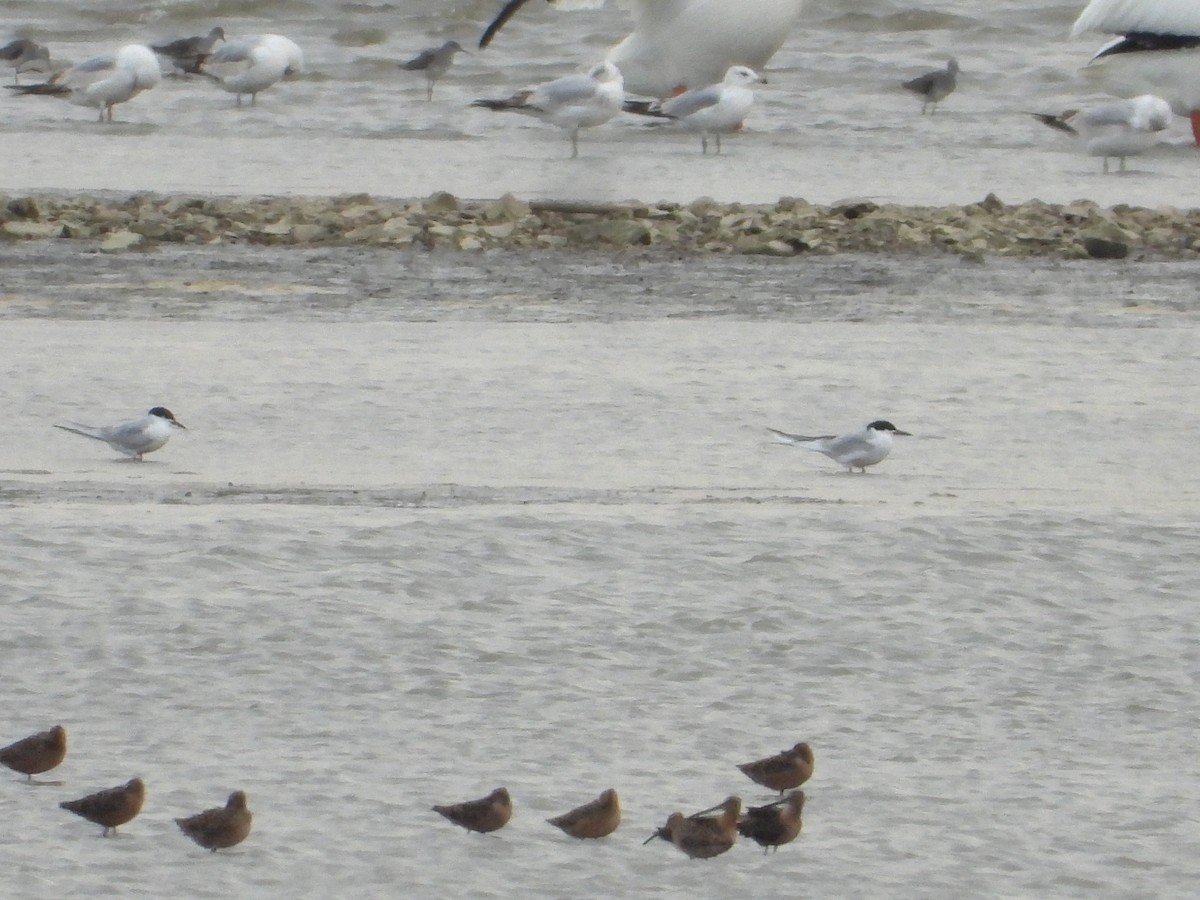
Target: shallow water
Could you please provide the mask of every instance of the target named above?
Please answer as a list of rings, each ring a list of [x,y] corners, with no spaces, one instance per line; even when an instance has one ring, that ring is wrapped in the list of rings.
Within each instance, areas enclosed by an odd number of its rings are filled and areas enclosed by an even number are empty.
[[[330,5],[296,0],[227,4],[215,19],[209,3],[116,4],[102,0],[20,0],[9,4],[10,28],[45,40],[61,58],[78,60],[134,40],[155,41],[205,31],[216,20],[231,35],[278,31],[296,38],[306,53],[307,75],[264,92],[253,108],[235,109],[233,98],[205,82],[170,80],[118,109],[118,124],[99,125],[91,111],[38,97],[1,97],[0,138],[11,148],[0,168],[0,190],[77,189],[188,191],[234,194],[332,194],[363,191],[382,196],[423,196],[440,189],[473,199],[512,192],[524,197],[689,201],[704,194],[725,201],[770,202],[785,194],[825,203],[853,196],[916,204],[966,203],[994,192],[1007,201],[1093,199],[1103,204],[1200,206],[1194,154],[1185,120],[1179,119],[1166,144],[1130,162],[1130,172],[1107,177],[1067,139],[1030,118],[1028,111],[1059,112],[1103,97],[1079,71],[1103,40],[1098,36],[1069,42],[1065,36],[1082,3],[1036,6],[1024,0],[947,0],[915,9],[896,0],[814,0],[793,36],[773,60],[744,133],[727,141],[724,155],[701,158],[697,139],[623,118],[584,134],[581,160],[567,161],[568,144],[560,132],[534,121],[467,107],[473,98],[503,95],[591,64],[628,31],[629,19],[618,7],[564,14],[543,3],[531,3],[484,52],[465,57],[438,86],[434,103],[424,102],[424,79],[395,66],[422,48],[452,38],[471,46],[501,2],[425,0]],[[899,82],[943,63],[952,54],[962,61],[960,87],[935,115],[925,116]]]
[[[427,255],[355,250],[177,249],[112,258],[46,242],[4,247],[5,292],[0,299],[0,393],[10,431],[0,450],[0,674],[9,700],[3,742],[62,721],[72,743],[57,786],[32,788],[1,776],[0,886],[14,896],[274,897],[283,896],[783,896],[801,883],[812,896],[1187,896],[1200,875],[1194,699],[1200,644],[1192,608],[1200,582],[1193,432],[1185,425],[1199,371],[1193,265],[1011,264],[857,257],[785,261],[548,255]],[[800,840],[768,857],[745,845],[705,864],[643,839],[674,809],[699,810],[735,791],[750,803],[768,800],[733,765],[809,739],[818,755]],[[868,476],[848,476],[823,457],[767,442],[764,425],[804,431],[857,426],[878,414],[915,433]],[[107,420],[162,402],[190,427],[142,465],[49,426],[64,419]],[[235,787],[248,791],[256,829],[240,848],[213,857],[186,841],[170,820],[221,802]],[[55,804],[140,774],[149,786],[144,813],[111,840]],[[609,840],[577,844],[541,821],[611,786],[622,795],[626,823]],[[496,836],[466,835],[429,811],[430,804],[478,797],[503,783],[515,797],[514,821]]]

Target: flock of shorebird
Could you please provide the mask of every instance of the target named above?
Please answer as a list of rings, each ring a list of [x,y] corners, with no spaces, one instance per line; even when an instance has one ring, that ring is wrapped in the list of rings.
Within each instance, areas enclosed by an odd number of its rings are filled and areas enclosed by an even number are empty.
[[[718,805],[689,815],[676,812],[643,843],[659,838],[668,841],[691,858],[712,858],[730,849],[740,835],[758,843],[766,852],[793,841],[800,834],[805,793],[797,789],[813,775],[814,757],[811,747],[803,742],[777,754],[737,766],[753,782],[780,793],[780,800],[743,810],[741,799],[733,795]],[[250,834],[252,818],[244,791],[232,792],[225,805],[174,820],[182,831],[197,844],[213,852],[238,845]],[[61,803],[60,807],[102,827],[105,837],[141,813],[146,791],[143,779],[135,778],[125,784]],[[61,724],[0,748],[0,764],[26,776],[27,784],[60,785],[58,781],[35,781],[34,777],[55,769],[67,755],[67,734]],[[615,789],[607,789],[592,801],[546,821],[577,839],[601,839],[613,833],[621,823],[621,807]],[[491,833],[504,827],[513,816],[513,803],[508,790],[502,786],[481,799],[431,807],[436,813],[472,832]]]
[[[225,806],[209,809],[175,821],[181,830],[196,843],[211,851],[232,847],[242,842],[250,834],[252,819],[245,793],[239,790],[230,795]],[[135,778],[122,785],[93,793],[78,799],[62,801],[60,807],[103,827],[102,835],[116,834],[116,829],[134,819],[141,811],[145,797],[145,785],[141,778]],[[67,753],[67,733],[60,724],[45,731],[26,737],[0,749],[0,764],[24,775],[29,784],[58,785],[62,782],[38,782],[32,777],[52,770],[62,763]]]
[[[568,75],[502,98],[476,100],[472,106],[532,116],[566,130],[576,157],[580,130],[603,124],[623,111],[659,119],[700,135],[702,152],[707,153],[711,138],[719,154],[721,136],[740,131],[753,102],[751,85],[764,80],[757,74],[779,48],[802,13],[803,0],[632,0],[635,30],[586,73]],[[1105,173],[1111,157],[1121,161],[1155,146],[1174,114],[1191,115],[1195,139],[1200,143],[1200,10],[1192,0],[1092,0],[1077,19],[1072,34],[1099,31],[1121,35],[1094,55],[1087,71],[1116,80],[1115,94],[1131,98],[1055,115],[1032,114],[1058,130],[1077,136],[1088,154],[1103,157]],[[19,85],[21,72],[48,70],[49,50],[25,37],[0,48],[0,59],[15,69],[12,89],[21,93],[60,96],[75,104],[99,108],[100,120],[111,119],[113,107],[156,85],[162,77],[161,57],[176,74],[206,77],[237,97],[237,104],[303,69],[303,54],[293,40],[272,34],[229,40],[219,25],[205,34],[154,45],[128,44],[110,56],[95,57],[58,73],[42,84]],[[399,64],[403,70],[424,73],[427,100],[464,48],[453,39]],[[945,67],[901,83],[922,99],[922,113],[932,110],[957,87],[958,61],[952,58]],[[508,0],[478,41],[483,49],[528,0]],[[627,91],[659,100],[626,99]]]

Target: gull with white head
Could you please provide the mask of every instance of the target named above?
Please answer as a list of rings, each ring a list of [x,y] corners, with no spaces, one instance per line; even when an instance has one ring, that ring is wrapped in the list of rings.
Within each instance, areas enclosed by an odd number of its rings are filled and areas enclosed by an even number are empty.
[[[161,72],[157,58],[151,49],[138,43],[123,46],[116,54],[90,58],[40,84],[6,86],[20,94],[58,96],[75,105],[99,108],[99,121],[112,121],[113,106],[127,101],[143,91],[154,87],[161,81]]]
[[[287,77],[303,71],[303,55],[298,45],[288,38],[274,33],[227,42],[209,56],[200,71],[217,82],[222,89],[236,95],[237,106],[242,106],[242,95],[250,95],[250,105],[255,105],[257,94]]]
[[[507,98],[495,100],[482,99],[474,101],[471,105],[496,111],[509,111],[531,116],[553,124],[567,131],[572,145],[571,159],[578,157],[578,134],[580,129],[594,127],[606,123],[620,111],[624,97],[622,74],[613,64],[605,62],[592,67],[587,74],[567,75],[531,89],[521,91]]]
[[[1172,115],[1171,106],[1159,96],[1143,95],[1138,97],[1099,104],[1079,110],[1068,110],[1060,115],[1032,114],[1046,125],[1079,137],[1089,155],[1103,157],[1103,173],[1109,173],[1109,158],[1119,159],[1119,171],[1125,171],[1127,157],[1144,153],[1158,143],[1162,132],[1170,126]]]
[[[753,103],[754,95],[750,85],[766,81],[748,66],[731,66],[720,83],[689,91],[666,100],[652,102],[631,100],[625,102],[623,110],[636,114],[673,120],[685,129],[701,134],[702,153],[707,154],[709,137],[714,137],[716,153],[721,153],[721,135],[740,131]]]

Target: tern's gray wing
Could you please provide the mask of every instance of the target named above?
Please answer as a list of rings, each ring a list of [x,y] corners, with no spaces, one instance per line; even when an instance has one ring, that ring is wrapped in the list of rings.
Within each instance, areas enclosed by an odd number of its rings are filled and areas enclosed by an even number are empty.
[[[829,455],[836,457],[848,454],[859,453],[872,447],[871,442],[860,433],[851,433],[838,436],[833,436],[821,438],[822,444],[821,451]]]
[[[663,114],[675,118],[685,118],[701,110],[714,106],[719,103],[722,97],[722,85],[713,85],[706,87],[688,91],[676,97],[670,99],[660,104],[660,108]]]

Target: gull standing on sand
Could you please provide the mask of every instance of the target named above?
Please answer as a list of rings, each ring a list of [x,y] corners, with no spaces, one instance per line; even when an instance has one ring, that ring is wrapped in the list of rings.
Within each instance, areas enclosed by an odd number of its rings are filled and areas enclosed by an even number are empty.
[[[840,435],[806,436],[787,433],[771,428],[766,429],[775,437],[777,442],[802,446],[825,455],[848,468],[851,473],[857,468],[865,475],[867,467],[880,463],[888,456],[892,448],[894,435],[910,435],[885,420],[875,420],[861,430]]]
[[[21,38],[12,41],[0,48],[0,59],[14,68],[14,84],[19,84],[19,74],[24,71],[43,71],[43,65],[48,68],[50,57],[48,48],[28,39]]]
[[[24,94],[58,96],[75,105],[95,107],[99,109],[99,121],[112,121],[112,110],[115,105],[127,101],[138,94],[157,85],[162,77],[157,57],[147,46],[136,44],[123,46],[115,55],[93,57],[40,84],[6,86],[11,90]]]
[[[754,95],[749,85],[766,82],[753,69],[738,64],[727,71],[722,82],[684,93],[663,101],[625,101],[624,110],[635,114],[674,120],[686,129],[701,134],[702,154],[708,153],[708,139],[711,135],[715,140],[716,153],[721,154],[721,134],[731,134],[740,131],[753,103]]]
[[[565,76],[532,89],[521,91],[505,99],[495,100],[479,99],[470,105],[498,111],[509,111],[531,116],[558,126],[569,132],[572,148],[571,158],[578,157],[578,133],[580,129],[598,126],[607,122],[620,112],[624,98],[622,74],[613,64],[605,62],[595,66],[586,74],[574,74]]]
[[[761,70],[785,41],[803,10],[804,0],[627,0],[635,26],[631,34],[609,51],[605,59],[621,69],[628,92],[653,97],[666,97],[719,81],[731,65],[742,65]],[[485,48],[509,19],[529,0],[508,0],[481,37],[479,48]],[[605,0],[560,0],[559,6],[569,9],[600,7]]]
[[[1107,91],[1121,97],[1151,94],[1161,96],[1176,114],[1190,119],[1195,144],[1200,145],[1200,4],[1193,0],[1091,0],[1079,15],[1071,30],[1072,39],[1092,31],[1118,35],[1097,51],[1083,70],[1084,76],[1096,80]]]
[[[454,57],[456,53],[466,52],[457,41],[450,40],[438,47],[425,49],[415,57],[405,62],[399,64],[399,68],[409,71],[423,71],[427,82],[427,101],[432,101],[434,86],[437,81],[447,73],[454,61]]]
[[[1125,171],[1126,157],[1141,154],[1157,144],[1162,132],[1168,128],[1172,119],[1172,109],[1164,99],[1150,94],[1129,99],[1109,102],[1078,110],[1069,110],[1059,115],[1032,113],[1045,124],[1077,136],[1082,140],[1089,155],[1103,157],[1103,173],[1109,173],[1109,158],[1119,158],[1119,171]]]
[[[106,443],[115,450],[141,462],[145,454],[158,450],[166,444],[175,428],[187,430],[166,407],[156,406],[142,416],[120,422],[115,425],[96,427],[73,423],[69,425],[54,425],[59,429]]]
[[[212,52],[216,42],[225,40],[225,31],[219,26],[215,26],[204,36],[195,36],[177,39],[163,45],[150,45],[155,52],[170,59],[174,67],[185,73],[198,74],[201,66]]]
[[[936,112],[937,104],[956,89],[959,65],[955,57],[948,60],[945,69],[931,71],[902,83],[902,87],[916,94],[922,98],[921,114],[924,115],[929,107],[932,113]]]
[[[209,56],[199,72],[217,81],[223,90],[235,94],[237,106],[242,106],[242,95],[250,95],[250,105],[254,105],[258,93],[272,86],[287,76],[299,73],[303,68],[303,56],[299,46],[289,39],[280,35],[267,34],[228,42]]]

